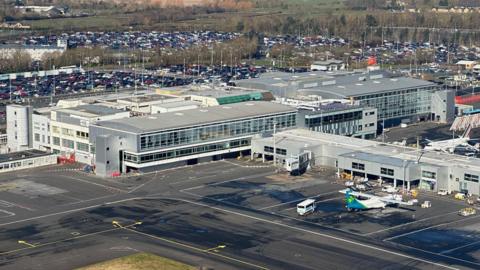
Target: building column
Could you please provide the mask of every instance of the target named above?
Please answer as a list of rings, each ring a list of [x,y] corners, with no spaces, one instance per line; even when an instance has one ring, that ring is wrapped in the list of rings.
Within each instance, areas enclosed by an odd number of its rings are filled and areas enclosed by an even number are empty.
[[[253,160],[254,158],[254,153],[255,152],[251,151],[250,160]]]
[[[265,163],[265,154],[262,154],[262,163]]]
[[[407,184],[407,190],[410,190],[410,181],[408,181]]]
[[[396,189],[397,186],[397,180],[398,179],[394,178],[394,183],[393,184]]]

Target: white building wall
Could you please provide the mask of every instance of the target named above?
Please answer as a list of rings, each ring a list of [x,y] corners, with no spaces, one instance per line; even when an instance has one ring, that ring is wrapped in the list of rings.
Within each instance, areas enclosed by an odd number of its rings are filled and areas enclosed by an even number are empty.
[[[19,160],[4,162],[0,163],[0,173],[4,172],[8,172],[37,167],[50,165],[57,164],[57,156],[52,154],[52,155],[36,157],[27,159]]]
[[[30,134],[31,112],[31,107],[27,106],[13,105],[9,105],[6,107],[7,123],[7,145],[10,151],[20,151],[29,149],[31,146]]]
[[[33,114],[32,117],[32,133],[33,131],[32,140],[32,147],[39,150],[44,151],[51,151],[50,125],[50,120],[47,115]]]

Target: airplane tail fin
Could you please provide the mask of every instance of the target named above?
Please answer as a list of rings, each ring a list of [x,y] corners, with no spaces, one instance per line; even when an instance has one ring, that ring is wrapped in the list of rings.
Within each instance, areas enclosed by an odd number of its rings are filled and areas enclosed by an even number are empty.
[[[347,208],[354,208],[353,205],[354,204],[356,200],[355,195],[354,197],[351,193],[351,190],[350,189],[346,191],[345,195],[345,199]]]

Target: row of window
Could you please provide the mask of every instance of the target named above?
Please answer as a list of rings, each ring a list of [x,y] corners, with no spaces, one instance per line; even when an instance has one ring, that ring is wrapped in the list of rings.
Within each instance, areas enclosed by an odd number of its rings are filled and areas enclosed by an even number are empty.
[[[356,112],[340,113],[334,115],[322,116],[318,116],[310,115],[305,118],[305,123],[307,127],[312,127],[321,125],[326,124],[338,123],[350,121],[358,120],[362,119],[362,111],[354,111]]]
[[[124,160],[129,162],[138,163],[145,163],[162,160],[178,157],[188,156],[198,154],[211,152],[229,149],[246,146],[250,145],[250,139],[243,139],[241,140],[236,140],[228,142],[217,143],[199,146],[185,148],[168,151],[149,154],[137,155],[126,153],[124,155]]]
[[[477,175],[468,174],[464,174],[464,180],[466,181],[478,183],[479,181],[479,176]]]
[[[72,140],[66,139],[61,139],[58,137],[52,137],[53,143],[53,145],[65,147],[70,149],[74,149],[75,143],[77,147],[76,149],[80,151],[87,152],[89,152],[89,144],[80,142],[76,142],[76,143]],[[94,150],[92,146],[92,151],[94,151]]]
[[[286,156],[287,152],[287,150],[285,149],[280,148],[276,148],[275,151],[278,155],[282,155]],[[265,146],[264,149],[265,152],[269,153],[273,153],[274,151],[273,147]]]
[[[389,168],[385,168],[381,167],[381,169],[380,173],[384,175],[393,176],[394,176],[394,170]]]
[[[352,162],[352,167],[353,169],[362,170],[362,171],[365,170],[365,165],[361,163]]]
[[[78,131],[76,131],[72,129],[65,128],[61,128],[57,126],[52,126],[52,133],[56,134],[60,134],[60,130],[61,132],[61,134],[68,136],[74,137],[76,134],[76,137],[86,139],[90,138],[88,132]]]
[[[161,132],[156,134],[143,135],[140,139],[140,146],[141,150],[156,149],[162,147],[167,147],[179,145],[196,143],[227,138],[234,136],[255,134],[261,132],[268,131],[272,131],[275,121],[278,129],[290,127],[294,127],[296,124],[296,117],[295,113],[286,113],[281,115],[259,117],[238,121],[231,121],[226,123],[206,125],[192,128]]]
[[[436,173],[434,172],[426,171],[422,171],[422,177],[432,179],[436,179]]]

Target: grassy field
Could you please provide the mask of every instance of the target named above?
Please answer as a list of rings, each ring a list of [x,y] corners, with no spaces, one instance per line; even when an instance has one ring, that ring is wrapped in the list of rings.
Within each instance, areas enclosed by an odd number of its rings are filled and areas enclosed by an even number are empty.
[[[103,28],[101,29],[109,28],[114,29],[121,26],[126,23],[125,16],[117,15],[113,15],[109,16],[94,16],[90,17],[70,18],[45,19],[28,21],[28,24],[32,26],[32,30],[65,31],[79,29],[87,29],[93,31],[98,28]]]
[[[194,270],[198,268],[181,263],[176,261],[161,257],[152,254],[144,253],[140,253],[131,255],[96,264],[84,267],[77,269],[78,270]]]

